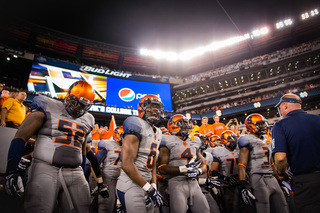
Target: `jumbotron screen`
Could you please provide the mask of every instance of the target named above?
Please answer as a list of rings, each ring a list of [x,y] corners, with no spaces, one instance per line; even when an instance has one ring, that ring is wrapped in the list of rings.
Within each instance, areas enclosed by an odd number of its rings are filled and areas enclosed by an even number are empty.
[[[51,97],[64,98],[71,84],[79,80],[84,80],[90,83],[94,87],[96,95],[95,100],[103,102],[108,106],[125,107],[132,107],[133,109],[137,109],[138,102],[145,94],[154,94],[161,98],[167,111],[172,111],[171,91],[170,84],[154,83],[121,79],[87,73],[55,66],[34,62],[28,80],[28,90],[31,91],[46,93],[51,95]]]
[[[136,109],[139,102],[142,97],[148,94],[154,94],[160,98],[164,105],[164,109],[168,111],[172,111],[172,105],[171,92],[170,85],[168,84],[145,82],[112,78],[108,77],[107,82],[107,97],[105,101],[106,105],[115,105],[118,107],[131,107]]]

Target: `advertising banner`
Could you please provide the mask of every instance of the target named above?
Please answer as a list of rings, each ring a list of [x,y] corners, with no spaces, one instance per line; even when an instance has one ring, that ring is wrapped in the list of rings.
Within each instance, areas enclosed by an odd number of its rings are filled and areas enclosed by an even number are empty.
[[[107,82],[107,90],[106,105],[110,106],[123,107],[128,107],[136,109],[139,102],[142,97],[148,94],[153,94],[158,96],[162,101],[164,105],[164,109],[167,111],[172,111],[172,105],[170,85],[168,84],[145,82],[129,80],[125,80],[116,78],[112,78],[108,77]]]

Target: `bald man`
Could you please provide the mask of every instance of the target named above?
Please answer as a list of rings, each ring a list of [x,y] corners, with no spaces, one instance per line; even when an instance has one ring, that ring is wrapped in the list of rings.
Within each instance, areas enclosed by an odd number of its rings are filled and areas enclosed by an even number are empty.
[[[306,212],[310,213],[315,212],[319,212],[320,206],[320,134],[320,116],[306,113],[301,108],[302,101],[301,101],[300,97],[294,94],[287,94],[282,96],[279,102],[275,107],[279,109],[282,119],[275,123],[273,129],[273,140],[272,145],[274,158],[278,174],[282,179],[286,174],[286,169],[289,164],[290,169],[293,174],[293,187],[295,205],[297,212]]]

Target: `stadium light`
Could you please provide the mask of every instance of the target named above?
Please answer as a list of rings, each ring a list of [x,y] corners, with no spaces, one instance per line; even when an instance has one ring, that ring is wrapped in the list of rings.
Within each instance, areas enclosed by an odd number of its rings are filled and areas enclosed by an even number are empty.
[[[285,27],[286,26],[292,25],[293,21],[291,19],[288,19],[284,20]]]
[[[151,56],[157,59],[166,59],[172,61],[174,61],[178,59],[178,57],[177,53],[173,52],[166,52],[158,50],[152,51],[154,50],[141,49],[140,52],[141,55],[150,56]]]
[[[314,16],[319,14],[318,10],[316,9],[315,9],[310,12],[311,16]]]
[[[301,15],[302,20],[304,20],[310,18],[310,16],[315,16],[319,14],[319,13],[318,9],[314,9],[309,12],[306,12],[302,14]]]
[[[284,27],[284,23],[282,21],[277,23],[276,24],[276,28],[279,29]]]
[[[289,26],[293,24],[293,23],[292,19],[286,19],[286,20],[278,22],[277,24],[276,22],[276,28],[279,29],[286,27],[284,26]]]
[[[252,34],[251,38],[255,37],[259,37],[260,36],[268,33],[269,31],[267,27],[265,27],[255,30],[253,30],[251,36]]]
[[[269,33],[269,29],[266,27],[254,30],[250,33],[245,34],[241,36],[231,38],[221,41],[212,42],[212,43],[206,46],[184,51],[180,53],[172,52],[166,52],[158,50],[154,51],[154,50],[141,49],[140,52],[141,55],[149,56],[153,57],[157,59],[164,59],[172,61],[180,60],[184,61],[189,60],[195,57],[200,56],[208,52],[217,51],[228,46],[233,45],[250,38],[252,39]],[[293,19],[290,18],[276,23],[276,28],[279,29],[289,26],[293,24]],[[309,12],[306,12],[300,15],[303,20],[319,14],[318,9],[314,9]]]

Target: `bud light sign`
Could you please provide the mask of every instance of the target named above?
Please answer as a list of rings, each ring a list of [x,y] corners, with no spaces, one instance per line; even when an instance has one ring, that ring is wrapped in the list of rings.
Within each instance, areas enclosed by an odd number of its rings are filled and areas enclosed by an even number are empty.
[[[168,111],[172,111],[172,106],[170,85],[168,84],[145,82],[129,80],[120,79],[108,77],[107,80],[107,86],[106,105],[110,106],[123,107],[132,107],[133,109],[137,109],[137,106],[141,98],[148,94],[152,94],[158,96],[164,104],[164,109]]]

